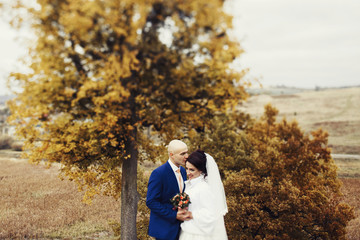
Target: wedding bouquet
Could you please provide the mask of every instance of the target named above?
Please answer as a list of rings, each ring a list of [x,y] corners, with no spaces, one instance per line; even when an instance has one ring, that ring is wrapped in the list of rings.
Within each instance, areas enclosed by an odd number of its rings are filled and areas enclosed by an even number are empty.
[[[179,208],[179,207],[183,209],[189,206],[190,202],[190,198],[189,195],[184,192],[183,193],[179,193],[172,198],[170,200],[174,207],[172,208],[175,210]]]

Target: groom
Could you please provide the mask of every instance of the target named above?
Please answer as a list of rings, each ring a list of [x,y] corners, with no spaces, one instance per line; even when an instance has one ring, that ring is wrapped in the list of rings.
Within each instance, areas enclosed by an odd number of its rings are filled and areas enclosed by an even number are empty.
[[[173,140],[169,143],[168,148],[169,160],[164,164],[154,170],[149,179],[146,204],[151,211],[148,233],[150,236],[154,237],[158,240],[177,240],[179,236],[181,221],[185,221],[189,216],[189,212],[182,210],[174,210],[170,200],[174,196],[184,189],[184,182],[186,179],[186,170],[180,165],[184,165],[188,155],[188,149],[186,144],[179,140]]]

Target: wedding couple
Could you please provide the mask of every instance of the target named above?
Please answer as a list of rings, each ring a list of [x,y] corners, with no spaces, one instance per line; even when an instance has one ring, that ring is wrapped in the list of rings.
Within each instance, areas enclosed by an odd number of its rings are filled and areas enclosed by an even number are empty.
[[[153,171],[149,179],[146,203],[151,211],[148,234],[158,240],[227,240],[227,237],[224,222],[224,216],[227,212],[226,198],[223,186],[217,165],[212,157],[202,151],[198,150],[188,155],[188,149],[186,144],[179,140],[172,140],[168,146],[169,160],[164,164]],[[187,209],[174,209],[170,201],[176,194],[183,191],[189,195],[191,203]],[[185,166],[186,170],[182,167]]]

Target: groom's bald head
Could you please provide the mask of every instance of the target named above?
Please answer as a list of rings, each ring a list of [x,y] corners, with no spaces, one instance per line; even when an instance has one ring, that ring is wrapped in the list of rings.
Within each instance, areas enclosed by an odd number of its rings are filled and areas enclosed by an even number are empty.
[[[188,150],[187,145],[183,142],[179,140],[173,140],[169,143],[168,148],[168,152],[170,160],[177,166],[184,165],[186,160],[188,156]]]
[[[187,145],[183,142],[180,140],[173,140],[169,143],[168,148],[168,152],[169,154],[172,153],[174,154],[185,149],[187,149]]]

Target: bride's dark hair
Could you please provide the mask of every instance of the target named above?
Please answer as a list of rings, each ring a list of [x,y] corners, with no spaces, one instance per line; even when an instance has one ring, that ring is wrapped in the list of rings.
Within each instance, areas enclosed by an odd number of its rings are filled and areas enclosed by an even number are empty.
[[[199,149],[194,152],[190,154],[186,161],[192,164],[193,165],[204,174],[204,178],[205,177],[207,176],[206,161],[206,157],[205,152]]]

